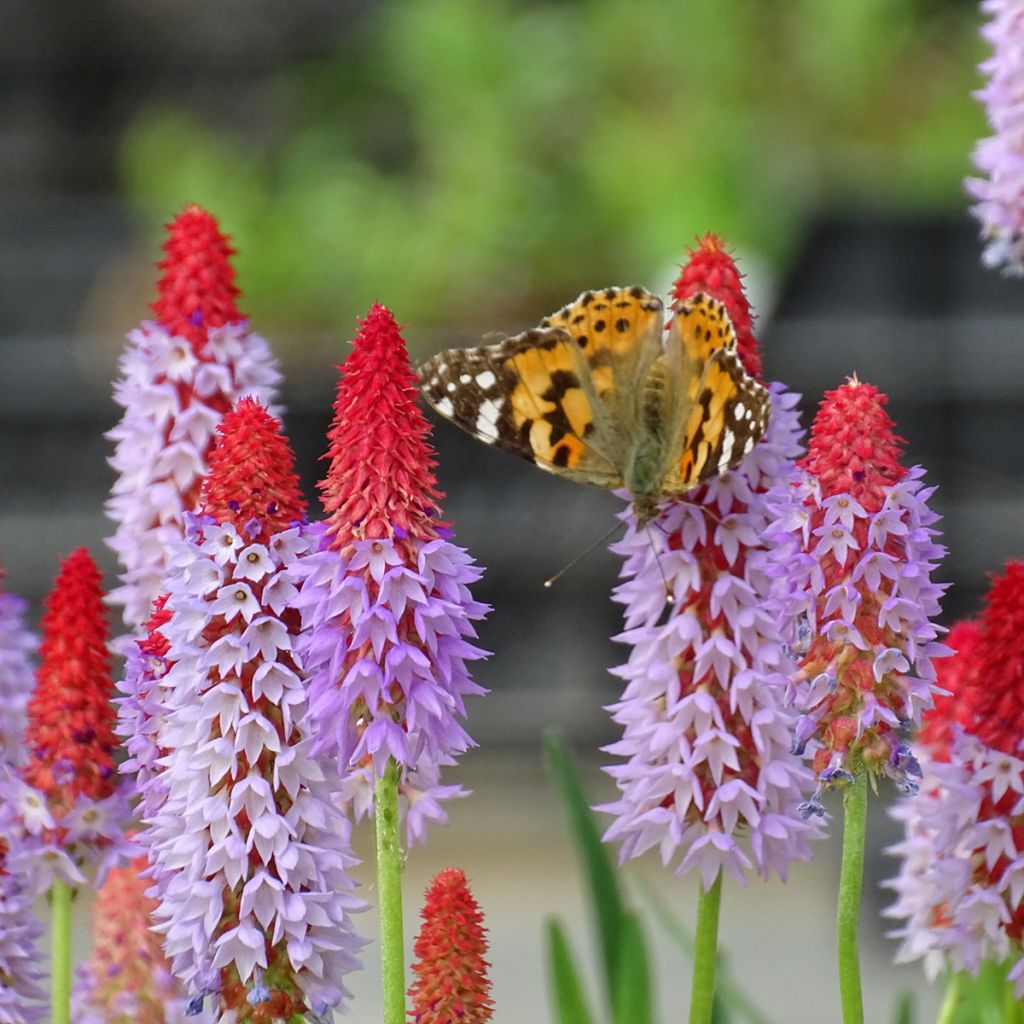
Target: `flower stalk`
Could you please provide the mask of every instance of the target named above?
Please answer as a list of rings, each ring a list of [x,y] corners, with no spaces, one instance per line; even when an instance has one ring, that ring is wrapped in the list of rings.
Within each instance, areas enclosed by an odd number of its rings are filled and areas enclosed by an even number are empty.
[[[51,915],[51,991],[52,998],[51,1015],[52,1024],[70,1024],[71,968],[71,934],[73,889],[65,882],[55,878],[50,891]]]
[[[858,926],[861,897],[867,812],[867,772],[862,766],[853,772],[854,780],[843,791],[844,825],[841,868],[837,910],[837,945],[838,967],[843,1024],[863,1024],[863,1013],[858,944]]]
[[[402,863],[398,793],[400,773],[399,767],[392,757],[375,787],[375,826],[384,1018],[384,1024],[404,1024],[406,1019],[402,893],[401,885]]]
[[[713,884],[708,890],[700,881],[696,927],[693,976],[691,987],[690,1024],[711,1024],[713,1019],[716,978],[718,930],[720,913],[722,874],[720,870]]]

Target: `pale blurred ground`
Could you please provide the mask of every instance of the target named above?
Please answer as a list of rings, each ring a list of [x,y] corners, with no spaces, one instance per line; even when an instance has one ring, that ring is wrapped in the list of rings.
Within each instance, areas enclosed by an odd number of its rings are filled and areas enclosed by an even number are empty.
[[[558,804],[544,774],[539,751],[497,752],[478,750],[465,756],[462,767],[446,777],[460,779],[473,789],[472,796],[451,805],[451,825],[431,831],[428,845],[409,852],[404,891],[408,963],[424,890],[433,874],[449,866],[461,866],[485,915],[489,933],[496,1024],[544,1024],[551,1021],[543,924],[551,914],[566,922],[574,950],[587,967],[589,992],[597,995],[596,957],[581,877]],[[840,1024],[834,956],[833,922],[840,847],[834,839],[818,844],[813,862],[796,865],[787,884],[753,882],[744,889],[728,880],[724,887],[720,941],[733,975],[773,1024]],[[938,991],[929,991],[918,965],[896,968],[889,963],[896,945],[884,936],[878,908],[889,901],[876,884],[893,872],[895,861],[878,856],[881,844],[890,841],[877,800],[873,802],[861,928],[865,1020],[870,1024],[890,1024],[899,992],[912,988],[918,996],[918,1021],[934,1021],[939,1003]],[[647,901],[651,890],[693,932],[697,880],[664,872],[653,855],[623,869],[633,904],[643,911],[650,948],[654,951],[657,990],[656,1021],[665,1024],[686,1021],[691,964],[652,917]],[[380,1024],[381,1012],[376,906],[358,920],[360,931],[375,942],[367,947],[364,970],[348,979],[354,998],[345,1020],[358,1024]],[[366,860],[357,872],[367,899],[373,904],[372,833],[364,824],[357,834],[357,852]],[[598,774],[598,761],[592,757],[584,771],[588,794],[596,803],[610,792],[610,784]],[[76,909],[77,954],[84,955],[86,903]]]

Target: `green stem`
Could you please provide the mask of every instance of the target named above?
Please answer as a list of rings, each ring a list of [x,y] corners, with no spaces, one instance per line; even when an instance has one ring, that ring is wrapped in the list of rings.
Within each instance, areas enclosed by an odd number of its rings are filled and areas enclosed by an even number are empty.
[[[694,949],[690,1012],[690,1024],[711,1024],[715,999],[715,977],[718,955],[717,941],[721,896],[722,876],[720,871],[710,890],[704,891],[703,882],[699,881],[699,894]]]
[[[73,889],[63,881],[55,880],[50,890],[51,913],[51,987],[52,997],[51,1024],[70,1024],[71,964],[71,933]]]
[[[399,766],[390,758],[385,773],[376,783],[374,816],[375,822],[378,894],[380,919],[380,938],[384,1012],[383,1024],[405,1024],[406,1018],[403,923],[401,882],[402,862],[398,800]]]
[[[960,971],[950,975],[947,985],[944,999],[936,1024],[953,1024],[961,998],[961,991],[962,975]]]
[[[867,810],[867,770],[859,765],[855,772],[855,781],[845,788],[843,793],[844,821],[842,860],[837,909],[837,938],[839,982],[843,1024],[863,1024],[863,1013],[857,937],[862,881]]]

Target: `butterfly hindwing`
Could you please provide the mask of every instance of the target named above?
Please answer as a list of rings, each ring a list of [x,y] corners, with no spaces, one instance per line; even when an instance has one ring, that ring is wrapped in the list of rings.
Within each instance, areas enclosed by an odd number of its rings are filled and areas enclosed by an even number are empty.
[[[530,330],[490,346],[451,350],[437,354],[420,369],[424,398],[441,414],[480,439],[563,476],[608,487],[621,485],[620,473],[611,454],[601,448],[596,425],[595,405],[599,402],[590,379],[589,368],[576,343],[561,329],[549,327]]]

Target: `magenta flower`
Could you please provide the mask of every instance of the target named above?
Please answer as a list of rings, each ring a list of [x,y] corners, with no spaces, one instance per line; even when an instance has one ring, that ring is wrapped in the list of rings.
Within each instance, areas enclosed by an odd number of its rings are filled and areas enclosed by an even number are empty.
[[[121,378],[115,386],[115,399],[125,410],[122,420],[106,435],[117,443],[110,463],[118,473],[106,511],[118,526],[109,541],[123,569],[121,586],[111,593],[111,603],[124,606],[124,622],[134,631],[149,617],[151,605],[159,594],[169,545],[183,534],[183,515],[194,508],[219,420],[241,396],[250,395],[265,403],[272,401],[280,376],[265,340],[251,332],[237,306],[230,247],[214,218],[198,206],[189,206],[169,225],[154,321],[147,321],[129,335],[129,344],[121,361]]]
[[[935,676],[932,660],[949,652],[937,639],[942,630],[933,623],[944,587],[931,581],[931,575],[945,550],[935,542],[937,515],[929,509],[920,468],[907,470],[899,463],[900,443],[883,408],[886,399],[876,388],[854,380],[826,394],[813,426],[803,480],[793,487],[777,491],[785,505],[772,531],[788,568],[792,618],[805,630],[797,681],[797,750],[811,745],[819,793],[805,806],[805,813],[824,814],[819,797],[822,789],[849,784],[861,763],[871,774],[892,777],[907,793],[916,789],[921,769],[900,735],[902,730],[919,722],[921,710],[931,705]]]
[[[949,634],[956,653],[938,679],[953,695],[926,715],[926,727],[920,738],[920,753],[925,770],[920,793],[894,808],[894,816],[905,824],[906,838],[891,850],[903,858],[899,875],[890,884],[898,896],[888,915],[906,921],[893,935],[903,940],[898,960],[922,959],[930,977],[945,967],[977,973],[982,961],[1016,960],[1009,974],[1018,999],[1024,998],[1024,832],[1020,822],[1024,807],[1024,713],[1024,563],[1008,563],[1004,575],[994,580],[981,624],[961,624]]]
[[[36,648],[36,639],[25,627],[26,602],[22,598],[7,592],[0,592],[0,705],[4,709],[0,719],[0,760],[19,766],[25,757],[24,738],[28,699],[34,683],[34,674],[30,659]]]
[[[619,786],[620,798],[597,809],[615,816],[604,838],[621,843],[622,860],[657,846],[665,866],[675,861],[677,872],[698,871],[707,890],[722,870],[744,882],[749,873],[785,877],[791,860],[810,858],[809,840],[818,834],[817,824],[803,820],[797,811],[811,783],[810,772],[791,752],[792,716],[785,703],[791,661],[770,599],[776,564],[774,551],[762,539],[771,517],[764,496],[769,487],[791,480],[800,448],[795,396],[771,384],[772,412],[767,434],[738,468],[666,507],[653,525],[640,527],[629,509],[622,514],[628,533],[612,549],[626,558],[614,599],[625,605],[625,631],[617,638],[631,646],[628,662],[614,671],[627,681],[622,699],[610,708],[624,738],[605,749],[627,761],[606,769]],[[734,262],[715,238],[704,239],[676,284],[677,299],[703,288],[719,296],[744,328],[742,358],[755,372],[760,363]],[[666,615],[666,587],[671,603]]]
[[[974,152],[974,163],[985,177],[966,179],[967,192],[979,202],[971,210],[982,225],[982,236],[986,243],[982,259],[988,267],[1003,267],[1004,272],[1018,276],[1024,274],[1024,16],[1018,0],[983,0],[981,7],[992,19],[982,28],[982,34],[993,46],[993,55],[979,67],[989,77],[986,85],[974,95],[983,102],[994,135],[979,142]]]
[[[471,621],[482,618],[487,608],[471,599],[468,588],[481,574],[464,550],[451,543],[449,530],[439,521],[433,456],[426,441],[429,428],[417,405],[418,389],[398,326],[387,309],[375,305],[363,322],[353,351],[343,365],[330,436],[330,468],[321,489],[328,517],[319,548],[296,563],[304,628],[299,648],[310,676],[310,710],[317,734],[317,749],[333,756],[345,781],[343,793],[357,817],[372,810],[372,779],[382,775],[390,757],[399,765],[405,829],[409,842],[424,840],[426,822],[447,820],[440,801],[463,794],[460,786],[440,786],[439,771],[473,744],[459,720],[465,716],[464,697],[485,692],[470,679],[465,663],[484,656],[470,641],[477,636]]]
[[[359,966],[359,938],[349,916],[363,905],[353,894],[348,820],[332,802],[340,784],[330,763],[312,753],[305,675],[296,654],[299,626],[291,568],[311,543],[290,450],[276,420],[254,401],[244,398],[222,421],[202,493],[201,511],[173,553],[166,583],[168,620],[160,625],[165,671],[153,674],[152,698],[162,707],[154,743],[162,753],[142,795],[158,787],[141,841],[147,846],[160,903],[155,915],[172,967],[188,991],[196,1012],[210,996],[223,1018],[238,1023],[326,1014],[346,997],[343,977]]]

